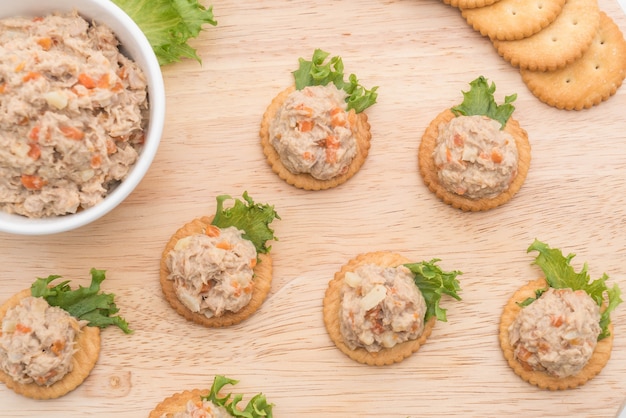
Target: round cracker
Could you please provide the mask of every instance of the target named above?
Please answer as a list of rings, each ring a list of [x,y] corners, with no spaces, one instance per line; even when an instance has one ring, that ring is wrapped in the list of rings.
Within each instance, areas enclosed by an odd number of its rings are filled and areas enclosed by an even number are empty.
[[[598,5],[597,0],[568,0],[555,20],[545,28],[533,35],[519,40],[505,41],[494,39],[492,42],[498,53],[513,66],[534,71],[546,71],[561,68],[581,57],[591,44],[596,34],[600,22]]]
[[[270,126],[275,117],[285,101],[290,94],[295,91],[295,87],[291,87],[284,90],[275,97],[266,110],[261,121],[260,136],[264,154],[268,162],[272,169],[278,176],[289,184],[305,190],[322,190],[332,188],[340,185],[344,183],[358,172],[364,163],[368,155],[371,144],[371,133],[367,115],[363,112],[355,114],[355,123],[352,129],[356,142],[357,148],[357,152],[345,173],[336,177],[326,180],[320,180],[315,178],[309,174],[305,173],[294,174],[285,167],[282,162],[279,155],[271,144],[269,132]]]
[[[581,58],[559,70],[544,72],[521,70],[522,79],[532,93],[541,101],[556,108],[567,110],[579,110],[592,107],[606,100],[613,95],[622,84],[626,74],[626,42],[621,31],[612,19],[603,12],[600,12],[600,26],[596,36],[590,47]]]
[[[346,272],[353,271],[363,264],[376,264],[382,266],[394,267],[411,261],[402,256],[391,252],[379,251],[359,255],[347,263],[335,274],[334,278],[330,281],[323,300],[323,319],[328,333],[331,339],[342,352],[352,359],[360,363],[377,366],[388,365],[402,361],[418,350],[424,344],[431,333],[436,321],[436,317],[431,317],[424,325],[424,329],[422,333],[417,339],[404,342],[389,348],[385,348],[378,352],[370,352],[363,348],[359,347],[353,350],[345,344],[340,329],[341,289]]]
[[[60,380],[49,386],[41,386],[34,382],[26,384],[15,382],[11,376],[0,370],[0,380],[9,388],[19,394],[29,398],[41,400],[58,398],[77,388],[89,375],[95,366],[99,356],[100,350],[100,330],[98,327],[86,326],[81,329],[76,338],[75,343],[76,352],[73,354],[72,363],[73,369]],[[0,308],[0,324],[9,309],[18,305],[22,299],[31,296],[31,289],[24,289],[7,300]]]
[[[446,109],[431,121],[422,137],[418,152],[418,159],[419,171],[427,187],[438,197],[447,204],[464,211],[485,211],[499,206],[509,201],[521,188],[526,178],[530,166],[531,156],[531,148],[526,131],[513,118],[509,118],[504,130],[514,138],[517,146],[518,156],[518,169],[517,174],[507,190],[493,198],[471,199],[449,191],[440,183],[437,168],[433,156],[437,141],[440,124],[447,123],[456,116],[450,109]]]
[[[210,391],[206,390],[195,389],[193,390],[189,390],[175,394],[161,401],[150,413],[148,418],[159,418],[164,414],[173,414],[184,411],[189,400],[200,401],[200,397],[206,397]]]
[[[505,358],[513,371],[525,381],[542,389],[555,390],[564,390],[581,386],[594,377],[602,370],[609,360],[613,343],[613,325],[609,325],[610,335],[598,342],[590,360],[577,375],[560,378],[555,377],[541,371],[526,370],[514,357],[514,351],[509,341],[509,327],[514,321],[521,309],[518,303],[530,297],[535,297],[535,290],[548,287],[544,277],[530,282],[517,290],[509,300],[505,306],[502,313],[499,328],[499,340]]]
[[[553,22],[561,12],[566,0],[501,0],[489,6],[477,8],[461,9],[462,15],[470,26],[483,35],[492,39],[503,40],[516,40],[528,37],[538,32]]]
[[[254,274],[254,286],[250,302],[237,312],[226,311],[219,317],[208,317],[200,313],[194,312],[187,308],[178,298],[175,292],[173,281],[168,279],[169,272],[166,262],[167,255],[181,238],[196,234],[204,234],[207,226],[211,224],[213,216],[195,219],[179,228],[170,239],[163,250],[160,262],[160,283],[165,298],[175,311],[188,320],[209,327],[224,327],[240,323],[258,310],[266,298],[271,288],[272,276],[272,257],[268,254],[258,254],[259,261],[253,270]]]
[[[443,0],[443,3],[447,4],[453,7],[462,8],[476,8],[489,6],[502,0]]]

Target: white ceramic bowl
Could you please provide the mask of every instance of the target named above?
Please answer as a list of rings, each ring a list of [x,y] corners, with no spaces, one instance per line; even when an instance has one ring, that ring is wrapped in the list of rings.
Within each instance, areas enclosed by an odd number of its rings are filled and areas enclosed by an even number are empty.
[[[97,205],[74,214],[40,219],[33,219],[0,211],[0,231],[23,235],[44,235],[68,231],[85,225],[98,219],[109,212],[125,200],[143,178],[150,166],[157,151],[162,133],[165,114],[165,94],[161,70],[155,55],[144,34],[129,16],[110,0],[19,0],[15,1],[1,1],[0,6],[0,18],[15,16],[43,16],[56,11],[65,12],[77,10],[86,20],[108,25],[120,40],[123,52],[134,60],[143,70],[147,78],[149,106],[149,123],[147,128],[145,144],[138,159],[125,179]]]

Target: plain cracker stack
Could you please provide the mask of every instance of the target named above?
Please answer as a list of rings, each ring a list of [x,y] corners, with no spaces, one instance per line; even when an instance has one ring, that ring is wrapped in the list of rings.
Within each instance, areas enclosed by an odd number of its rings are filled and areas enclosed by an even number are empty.
[[[591,45],[581,58],[563,68],[552,71],[541,72],[526,70],[519,70],[523,80],[533,94],[541,101],[556,108],[568,110],[579,110],[592,107],[611,97],[621,85],[626,75],[626,42],[619,28],[611,18],[603,12],[600,12],[600,27]]]
[[[528,37],[538,32],[552,23],[561,12],[566,0],[501,0],[491,5],[475,8],[461,9],[462,15],[470,26],[483,35],[492,39],[513,41]]]
[[[546,104],[563,110],[579,110],[592,107],[611,97],[622,84],[626,74],[626,42],[619,28],[612,19],[599,9],[597,0],[501,0],[496,3],[480,7],[460,8],[462,15],[470,26],[490,40],[500,55],[512,65],[518,67],[523,80],[533,95]]]
[[[594,38],[600,24],[599,8],[596,0],[568,0],[555,20],[549,25],[534,35],[518,40],[508,41],[492,40],[494,46],[499,54],[513,66],[534,71],[540,71],[555,70],[563,67],[580,58],[590,45]]]

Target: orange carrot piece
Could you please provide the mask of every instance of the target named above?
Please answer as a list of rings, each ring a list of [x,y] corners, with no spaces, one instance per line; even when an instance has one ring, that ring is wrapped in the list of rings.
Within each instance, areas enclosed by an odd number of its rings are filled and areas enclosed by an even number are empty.
[[[458,133],[454,135],[453,140],[454,145],[459,147],[464,145],[464,137]]]
[[[94,154],[91,159],[90,163],[91,167],[95,169],[100,167],[102,163],[102,158],[100,154]]]
[[[92,89],[96,87],[96,83],[93,78],[86,74],[85,73],[81,73],[78,77],[78,83],[89,89]]]
[[[104,89],[109,87],[110,83],[109,75],[110,74],[106,73],[99,78],[97,83],[97,87],[100,88]]]
[[[495,163],[497,163],[497,164],[502,162],[503,158],[502,154],[498,151],[496,150],[492,150],[491,156],[491,160]]]
[[[295,109],[298,110],[305,112],[304,114],[308,117],[312,117],[313,115],[313,109],[307,106],[303,106],[305,105],[302,103],[298,104],[300,105],[295,106]]]
[[[27,154],[30,157],[34,160],[38,160],[40,158],[41,154],[41,150],[38,144],[36,143],[30,143],[29,146],[30,148]]]
[[[65,346],[65,344],[62,340],[58,340],[54,342],[51,347],[51,350],[55,355],[59,356]]]
[[[205,234],[210,237],[216,237],[220,236],[221,230],[220,232],[220,228],[214,225],[208,225],[206,228]]]
[[[43,188],[47,183],[44,179],[39,176],[35,175],[31,175],[23,174],[21,177],[21,182],[24,187],[30,190],[39,190]]]
[[[336,138],[336,137],[332,135],[328,135],[325,140],[325,154],[327,162],[332,164],[337,162],[337,150],[339,147],[339,143]]]
[[[345,112],[340,108],[338,107],[334,107],[330,112],[331,118],[331,127],[345,126],[347,121],[345,116]]]
[[[232,247],[229,243],[225,241],[221,241],[216,244],[216,247],[224,250],[228,250],[232,249]]]
[[[34,125],[30,132],[28,136],[30,140],[37,141],[39,138],[40,130],[40,126],[38,125]]]
[[[81,130],[72,126],[67,125],[63,125],[59,128],[64,136],[70,139],[78,140],[82,140],[84,137],[84,132]]]
[[[41,77],[41,74],[37,72],[29,72],[21,79],[25,82],[35,80]]]
[[[298,127],[300,131],[304,133],[312,130],[314,125],[314,122],[310,120],[303,120],[299,122],[298,123]]]
[[[30,327],[21,323],[17,323],[15,328],[15,332],[22,333],[26,334],[31,332],[33,330]]]
[[[112,88],[111,86],[111,91],[116,92],[122,91],[124,88],[122,84],[123,83],[117,82]]]
[[[551,315],[550,318],[550,322],[552,326],[556,327],[560,327],[563,323],[564,321],[562,316],[560,315]]]
[[[41,46],[45,51],[47,51],[51,48],[52,44],[52,39],[49,37],[44,37],[37,40],[37,44]]]

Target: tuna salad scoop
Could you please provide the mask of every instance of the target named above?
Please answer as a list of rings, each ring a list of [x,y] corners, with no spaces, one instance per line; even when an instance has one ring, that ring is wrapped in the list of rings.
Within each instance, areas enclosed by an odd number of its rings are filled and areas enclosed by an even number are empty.
[[[170,273],[168,279],[172,280],[176,296],[192,312],[201,313],[209,318],[222,316],[226,311],[237,312],[251,301],[253,286],[253,269],[257,261],[257,252],[252,242],[242,237],[243,232],[234,227],[222,229],[209,224],[203,234],[195,234],[179,239],[174,247],[167,255],[166,264]]]
[[[582,385],[599,373],[609,360],[613,341],[610,313],[622,302],[619,288],[615,284],[612,289],[606,286],[606,274],[601,278],[590,282],[586,267],[577,274],[569,263],[573,255],[564,257],[559,249],[552,249],[537,239],[527,250],[540,252],[535,262],[544,271],[545,277],[530,282],[515,293],[506,305],[501,316],[499,339],[504,355],[512,369],[523,379],[543,389],[562,390]]]
[[[357,142],[352,130],[356,120],[354,111],[346,112],[346,93],[332,85],[324,86],[308,86],[301,90],[296,90],[289,94],[270,125],[269,135],[271,144],[278,154],[283,165],[294,174],[306,173],[319,180],[327,180],[346,173],[357,152]]]
[[[114,302],[114,295],[100,292],[100,283],[105,279],[104,270],[91,269],[92,281],[90,286],[72,290],[66,281],[51,287],[52,282],[61,276],[54,275],[36,280],[31,287],[13,296],[0,307],[0,381],[19,394],[35,399],[53,399],[64,395],[78,387],[88,376],[98,360],[100,349],[100,329],[114,324],[127,333],[132,332],[123,318],[113,315],[119,311]]]
[[[215,216],[198,218],[182,226],[168,241],[161,257],[160,282],[165,298],[176,311],[188,320],[210,327],[221,327],[239,323],[258,310],[271,289],[272,271],[272,259],[269,254],[270,248],[266,244],[267,240],[276,239],[269,225],[276,218],[280,219],[272,206],[255,203],[245,192],[244,201],[236,199],[233,208],[223,209],[223,202],[232,198],[226,195],[218,196]]]
[[[39,18],[9,18],[0,20],[0,140],[0,210],[34,218],[65,215],[97,205],[120,182],[124,180],[141,150],[147,125],[148,103],[146,79],[140,68],[120,52],[117,38],[108,27],[87,22],[76,13],[50,15]]]
[[[45,386],[49,386],[63,378],[73,368],[72,359],[76,337],[85,323],[81,323],[61,308],[51,306],[43,299],[30,296],[21,300],[19,304],[8,310],[2,321],[2,333],[0,337],[0,368],[18,383],[27,384],[33,382]]]
[[[296,187],[308,190],[318,190],[334,187],[346,181],[359,170],[369,153],[371,133],[364,110],[375,103],[377,86],[368,91],[360,85],[354,75],[350,75],[349,83],[343,81],[343,64],[339,56],[325,61],[329,54],[318,49],[310,62],[300,58],[300,68],[294,72],[295,86],[286,89],[274,98],[263,116],[260,133],[263,150],[273,170],[284,180]]]
[[[514,350],[514,356],[525,369],[543,371],[550,375],[561,378],[578,374],[590,359],[596,346],[600,331],[600,308],[584,290],[560,289],[550,288],[534,302],[521,311],[509,328],[509,341]]]
[[[364,364],[381,366],[401,361],[415,352],[424,344],[431,333],[437,319],[447,321],[446,310],[438,306],[443,293],[458,300],[459,283],[456,277],[461,271],[444,272],[437,264],[438,258],[427,262],[412,263],[401,255],[384,251],[362,254],[346,263],[328,284],[323,303],[324,323],[331,339],[340,350],[354,360]]]
[[[413,281],[413,275],[405,266],[391,267],[384,267],[373,264],[367,264],[357,268],[354,272],[346,272],[341,292],[341,333],[345,343],[352,350],[360,346],[370,352],[377,352],[384,348],[389,348],[406,341],[418,338],[424,332],[424,319],[426,311],[426,303],[419,289]]]
[[[442,112],[432,121],[422,137],[418,154],[419,171],[430,190],[446,203],[466,211],[478,211],[491,209],[507,202],[519,191],[526,177],[530,163],[530,147],[527,134],[511,116],[514,110],[512,103],[517,95],[506,96],[504,105],[497,105],[494,99],[495,84],[489,85],[483,76],[470,83],[472,89],[464,94],[464,100],[462,104]]]

